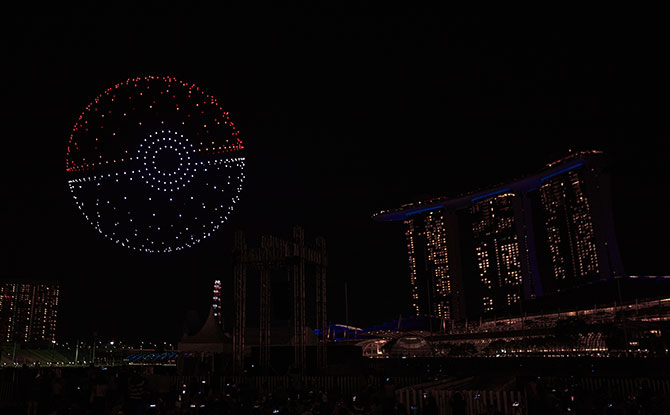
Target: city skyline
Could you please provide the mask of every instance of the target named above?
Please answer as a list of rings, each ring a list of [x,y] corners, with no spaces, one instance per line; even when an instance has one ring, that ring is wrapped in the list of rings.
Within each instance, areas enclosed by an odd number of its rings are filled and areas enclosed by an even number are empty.
[[[531,173],[540,165],[562,156],[568,150],[601,149],[611,160],[613,220],[626,273],[646,275],[666,274],[663,240],[670,228],[663,209],[669,197],[660,190],[669,178],[662,149],[666,134],[663,99],[643,91],[669,92],[659,65],[636,66],[618,56],[646,57],[655,45],[644,33],[637,35],[648,42],[641,46],[604,38],[594,26],[582,25],[578,34],[547,26],[536,39],[528,39],[523,30],[508,30],[496,40],[498,27],[488,22],[377,20],[342,27],[333,21],[313,19],[301,30],[270,19],[248,28],[231,23],[223,36],[212,25],[189,23],[192,34],[170,31],[170,20],[132,21],[127,32],[109,31],[114,23],[101,21],[100,26],[37,18],[19,21],[10,27],[10,65],[3,69],[8,80],[7,110],[13,122],[8,125],[7,161],[3,166],[1,276],[62,281],[59,334],[67,339],[96,332],[106,336],[125,331],[129,337],[178,337],[187,311],[196,309],[203,321],[211,301],[211,281],[221,279],[224,308],[229,301],[232,277],[231,251],[234,230],[282,235],[293,224],[303,225],[310,236],[323,235],[329,242],[329,320],[344,321],[344,281],[349,285],[350,323],[366,326],[409,313],[406,244],[399,228],[372,222],[370,216],[381,209],[445,194],[458,194]],[[109,86],[128,77],[149,74],[174,75],[204,85],[229,106],[241,130],[249,137],[247,179],[237,214],[216,236],[190,251],[167,257],[126,253],[87,227],[70,199],[62,170],[67,139],[76,118],[88,101]],[[220,66],[210,49],[224,37],[236,64]],[[162,35],[161,42],[149,35],[152,30]],[[90,313],[98,305],[105,313]],[[394,310],[381,310],[390,303]]]

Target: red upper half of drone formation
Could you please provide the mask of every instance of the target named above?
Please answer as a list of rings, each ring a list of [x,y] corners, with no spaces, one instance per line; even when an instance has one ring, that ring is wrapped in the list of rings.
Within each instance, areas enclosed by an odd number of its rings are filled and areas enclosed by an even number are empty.
[[[80,172],[93,171],[99,168],[132,162],[136,159],[139,143],[151,134],[165,130],[178,132],[195,147],[197,154],[205,158],[243,149],[238,130],[215,98],[201,90],[198,86],[178,80],[173,77],[146,76],[128,79],[107,89],[88,104],[74,125],[67,147],[66,168],[67,172]]]

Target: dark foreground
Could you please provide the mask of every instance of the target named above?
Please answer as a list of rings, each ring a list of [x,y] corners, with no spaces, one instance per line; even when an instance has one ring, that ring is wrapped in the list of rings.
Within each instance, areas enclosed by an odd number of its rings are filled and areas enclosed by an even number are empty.
[[[364,373],[345,375],[230,376],[219,374],[205,373],[183,376],[173,367],[140,367],[136,366],[71,368],[13,368],[0,370],[0,414],[311,414],[514,414],[670,414],[670,369],[667,359],[461,359],[390,360],[371,362]]]

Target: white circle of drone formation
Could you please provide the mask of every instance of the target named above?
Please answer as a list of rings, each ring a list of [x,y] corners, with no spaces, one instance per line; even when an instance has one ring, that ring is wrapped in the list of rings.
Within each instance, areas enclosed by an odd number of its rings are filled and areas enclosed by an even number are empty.
[[[193,85],[170,78],[145,77],[131,79],[110,89],[96,98],[86,109],[75,126],[68,150],[67,170],[69,175],[68,185],[76,205],[88,222],[101,234],[113,242],[133,250],[150,253],[179,251],[191,247],[210,236],[226,222],[239,199],[244,179],[245,157],[231,156],[243,148],[233,124],[211,96],[205,94]],[[127,94],[130,103],[133,98],[151,109],[159,103],[178,101],[176,110],[183,110],[191,106],[193,117],[189,113],[180,124],[172,119],[173,128],[141,129],[144,138],[137,142],[132,139],[140,133],[136,129],[124,135],[120,128],[107,131],[104,137],[98,131],[108,126],[103,122],[113,117],[115,112],[107,108],[119,101],[119,88],[131,89]],[[104,159],[102,151],[109,142],[117,145],[118,138],[125,139],[121,144],[135,147],[135,151],[125,150],[122,158]],[[215,124],[230,131],[234,142],[226,139],[224,144],[212,132],[206,123]],[[136,125],[129,122],[123,123],[132,112],[123,106],[118,117],[122,125]],[[179,101],[175,93],[172,97],[163,93],[176,90],[182,93],[185,102]],[[148,98],[145,94],[149,87],[158,84],[158,89]],[[134,103],[129,106],[134,112],[141,105]],[[208,106],[211,114],[206,114],[203,108]],[[204,120],[190,121],[200,115]],[[136,124],[142,126],[143,119]],[[195,98],[195,103],[188,101]]]
[[[184,138],[184,136],[175,132],[161,130],[149,135],[149,139],[154,138],[153,140],[144,139],[144,142],[140,146],[140,152],[139,156],[144,166],[144,173],[147,175],[142,177],[149,186],[158,190],[174,192],[184,188],[194,176],[195,171],[192,167],[191,157],[196,153],[194,146],[190,143],[186,144],[179,140]],[[160,156],[161,152],[168,152],[175,153],[179,161],[177,168],[169,169],[170,171],[165,167],[161,167]]]

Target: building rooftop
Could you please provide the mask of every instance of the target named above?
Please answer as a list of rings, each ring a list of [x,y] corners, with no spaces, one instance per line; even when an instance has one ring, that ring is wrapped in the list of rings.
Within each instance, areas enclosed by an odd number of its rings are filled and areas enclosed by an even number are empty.
[[[508,192],[529,191],[537,188],[545,181],[555,176],[579,167],[585,164],[595,156],[602,155],[602,151],[591,150],[587,151],[574,152],[563,158],[547,164],[545,168],[535,174],[508,181],[500,184],[453,197],[443,196],[421,201],[405,204],[399,208],[381,211],[373,215],[373,219],[377,221],[402,221],[413,215],[440,209],[457,209],[466,207],[477,201]]]

